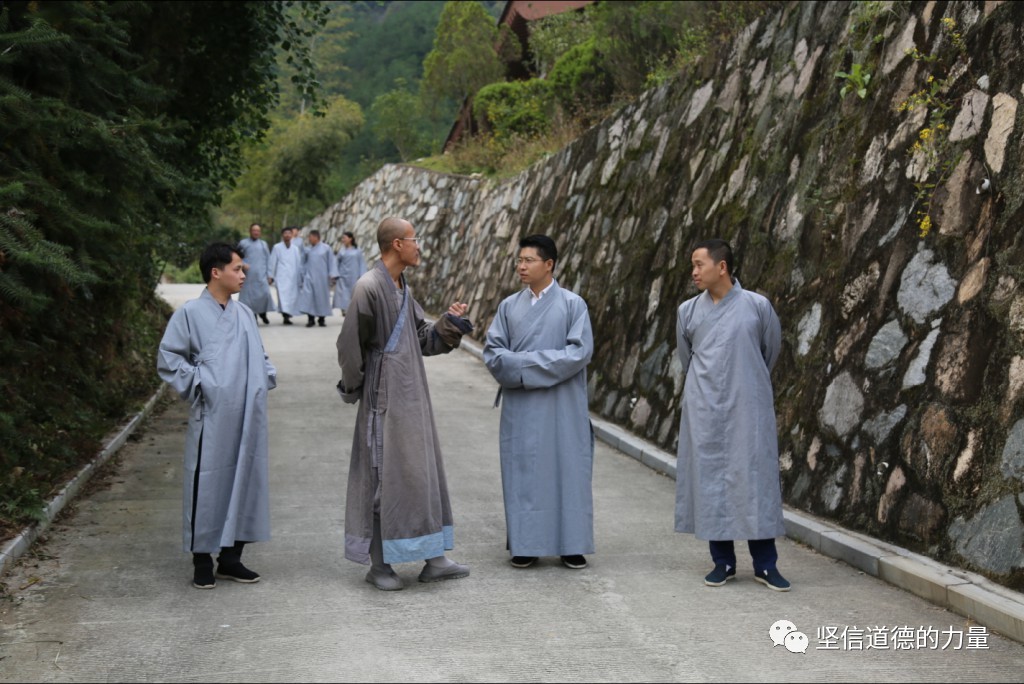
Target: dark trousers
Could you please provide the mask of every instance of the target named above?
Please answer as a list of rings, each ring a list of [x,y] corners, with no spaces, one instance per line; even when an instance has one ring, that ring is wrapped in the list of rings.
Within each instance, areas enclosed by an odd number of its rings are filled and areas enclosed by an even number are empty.
[[[237,542],[231,547],[222,547],[218,559],[218,564],[225,567],[231,566],[240,563],[240,559],[244,545],[248,542]],[[213,568],[213,563],[212,554],[206,553],[193,553],[193,559],[194,567],[202,567]]]
[[[765,570],[775,569],[778,557],[774,538],[758,540],[748,540],[748,548],[753,561],[754,572],[758,574]],[[736,568],[736,558],[733,540],[725,541],[709,541],[711,557],[716,565],[721,564]]]

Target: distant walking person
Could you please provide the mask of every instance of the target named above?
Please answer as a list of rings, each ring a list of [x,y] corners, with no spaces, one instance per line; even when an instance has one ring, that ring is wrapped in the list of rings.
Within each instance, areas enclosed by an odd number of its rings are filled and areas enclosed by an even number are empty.
[[[434,324],[428,323],[405,278],[404,269],[420,263],[420,250],[412,223],[398,218],[386,218],[378,227],[377,237],[382,259],[357,281],[350,308],[337,341],[338,357],[343,376],[338,389],[346,403],[359,402],[349,470],[345,520],[345,558],[372,566],[364,579],[384,591],[403,589],[403,582],[390,564],[426,560],[418,581],[429,582],[467,577],[471,569],[448,559],[444,553],[454,547],[454,530],[445,472],[422,357],[449,352],[460,344],[462,336],[473,328],[465,317],[466,305],[456,302]]]
[[[342,236],[342,244],[336,254],[336,258],[338,277],[333,296],[333,308],[340,309],[344,316],[349,306],[356,281],[366,272],[367,267],[362,250],[358,248],[354,234],[350,231],[345,231]]]
[[[300,309],[299,299],[302,282],[302,249],[300,244],[294,242],[292,238],[294,229],[289,227],[281,230],[281,241],[273,246],[268,271],[269,278],[268,282],[276,286],[278,293],[278,305],[283,317],[283,325],[292,325],[291,317],[298,314]]]
[[[269,284],[268,269],[270,257],[270,250],[265,241],[261,239],[261,226],[254,222],[250,227],[250,237],[239,242],[244,262],[246,266],[246,283],[239,295],[239,301],[247,305],[265,324],[269,324],[267,312],[276,310]]]
[[[714,238],[696,244],[692,253],[692,278],[701,294],[684,302],[677,311],[677,353],[685,373],[678,446],[675,530],[708,541],[714,568],[704,579],[708,586],[722,586],[737,573],[734,540],[747,540],[756,580],[777,591],[789,591],[790,583],[778,572],[775,537],[784,535],[777,436],[771,373],[781,347],[781,324],[770,302],[763,296],[743,289],[733,274],[733,254],[728,242]]]
[[[312,230],[309,235],[309,245],[303,249],[303,278],[300,299],[300,310],[308,316],[307,327],[312,327],[318,322],[320,327],[326,327],[325,317],[331,315],[331,293],[338,277],[336,261],[333,253],[329,246],[322,242],[319,230]]]
[[[496,405],[501,401],[500,458],[508,543],[513,567],[528,568],[541,556],[560,556],[564,565],[575,570],[588,566],[584,554],[594,553],[592,479],[594,442],[588,407],[586,368],[592,358],[594,346],[588,308],[581,296],[560,287],[552,275],[558,256],[554,241],[546,235],[532,235],[522,239],[516,264],[518,276],[525,288],[502,301],[487,334],[483,354],[485,364],[500,386]]]
[[[276,386],[276,371],[266,355],[252,310],[231,298],[247,280],[239,248],[216,242],[205,249],[200,258],[200,269],[207,286],[199,298],[187,302],[171,316],[159,347],[157,365],[159,376],[192,406],[185,442],[184,471],[184,551],[193,553],[193,586],[202,589],[214,589],[215,577],[212,553],[219,552],[216,577],[247,583],[257,582],[261,576],[240,563],[244,544],[269,540],[267,392]]]

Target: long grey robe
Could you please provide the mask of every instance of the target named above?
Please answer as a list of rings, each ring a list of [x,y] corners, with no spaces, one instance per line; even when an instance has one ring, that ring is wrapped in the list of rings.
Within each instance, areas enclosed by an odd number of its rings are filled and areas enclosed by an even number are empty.
[[[276,386],[276,370],[266,355],[252,310],[232,299],[223,308],[206,289],[199,298],[187,302],[171,316],[161,342],[157,362],[158,373],[182,399],[191,403],[184,455],[184,551],[212,554],[239,541],[255,542],[269,540],[267,392]]]
[[[677,311],[677,352],[686,374],[682,400],[677,459],[676,531],[690,533],[703,540],[737,540],[766,539],[784,535],[777,436],[771,372],[781,348],[781,326],[772,305],[764,296],[743,289],[736,279],[731,290],[715,305],[707,291],[683,303]]]
[[[245,238],[238,243],[244,254],[244,262],[248,266],[245,282],[239,295],[238,301],[245,304],[256,313],[262,313],[271,312],[276,310],[270,287],[267,281],[270,256],[270,250],[265,241],[260,239]]]
[[[453,522],[443,462],[422,357],[449,352],[460,344],[462,334],[445,314],[434,325],[425,321],[423,313],[402,275],[403,289],[397,289],[382,261],[357,281],[352,301],[337,341],[338,357],[342,372],[342,398],[349,403],[359,402],[348,481],[345,522],[345,558],[368,565],[374,511],[379,510],[385,563],[409,562],[440,556],[453,547]]]
[[[275,280],[274,284],[277,289],[279,310],[283,313],[296,316],[299,312],[299,298],[302,281],[302,249],[294,239],[288,247],[282,242],[276,243],[272,249],[268,273]]]
[[[336,255],[338,278],[334,291],[333,302],[333,308],[338,308],[344,313],[349,306],[356,281],[366,272],[367,268],[362,250],[357,247],[341,247]]]
[[[489,329],[483,353],[485,364],[500,386],[502,406],[500,430],[500,458],[509,549],[512,556],[544,556],[586,554],[594,552],[593,529],[592,476],[594,442],[588,409],[586,368],[593,354],[593,338],[587,305],[581,297],[559,287],[556,281],[534,306],[528,288],[503,300]]]
[[[329,246],[322,241],[317,244],[305,247],[303,255],[303,278],[299,310],[304,314],[320,317],[332,316],[331,298],[332,286],[332,280],[338,277],[336,261],[333,253]]]

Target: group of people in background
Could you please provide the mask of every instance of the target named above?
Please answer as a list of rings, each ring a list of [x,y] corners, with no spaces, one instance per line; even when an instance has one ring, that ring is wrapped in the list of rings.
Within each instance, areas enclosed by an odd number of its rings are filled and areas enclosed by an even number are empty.
[[[464,303],[455,302],[435,321],[429,321],[411,291],[404,271],[421,263],[419,239],[410,221],[390,216],[377,227],[380,259],[368,273],[350,232],[337,256],[311,230],[305,249],[286,228],[268,258],[255,223],[246,245],[213,244],[199,258],[207,290],[173,314],[160,346],[158,372],[192,407],[185,454],[184,546],[193,556],[195,587],[213,589],[217,577],[250,584],[260,577],[239,560],[244,544],[269,539],[267,391],[276,385],[276,372],[263,347],[256,319],[265,312],[246,303],[263,295],[260,305],[272,306],[268,286],[276,282],[286,325],[295,305],[313,321],[327,315],[327,286],[340,287],[342,262],[363,274],[335,295],[335,307],[356,312],[345,316],[336,345],[342,378],[336,387],[345,403],[358,403],[346,497],[344,557],[370,567],[364,579],[382,591],[405,587],[393,564],[423,561],[419,582],[468,578],[470,568],[446,557],[454,545],[454,522],[423,358],[452,351],[473,328]],[[756,580],[776,591],[789,591],[790,583],[778,572],[775,538],[784,534],[771,371],[781,348],[781,325],[768,298],[744,289],[734,275],[732,248],[721,239],[698,242],[691,251],[691,276],[700,293],[677,308],[676,350],[685,375],[677,456],[675,530],[707,540],[714,567],[703,584],[718,588],[737,576],[734,540],[747,540]],[[520,239],[515,264],[522,289],[501,301],[485,337],[482,360],[499,386],[495,406],[501,405],[499,455],[506,524],[506,549],[513,567],[525,570],[544,557],[559,557],[565,568],[584,570],[594,549],[592,484],[595,434],[589,416],[587,369],[595,349],[587,302],[554,279],[559,250],[550,236],[532,235]],[[220,551],[215,573],[212,554]]]
[[[254,222],[249,229],[249,237],[240,241],[238,245],[243,254],[247,278],[246,287],[239,293],[239,301],[247,305],[258,319],[269,325],[268,312],[280,311],[284,325],[293,325],[292,317],[304,314],[307,318],[306,327],[326,327],[326,318],[332,315],[334,309],[339,309],[343,315],[349,306],[356,281],[366,270],[366,262],[352,232],[346,231],[342,237],[342,243],[336,253],[324,242],[318,229],[310,231],[306,245],[298,227],[282,228],[281,239],[271,249],[263,239],[261,226]],[[271,289],[271,285],[278,291],[276,304]]]

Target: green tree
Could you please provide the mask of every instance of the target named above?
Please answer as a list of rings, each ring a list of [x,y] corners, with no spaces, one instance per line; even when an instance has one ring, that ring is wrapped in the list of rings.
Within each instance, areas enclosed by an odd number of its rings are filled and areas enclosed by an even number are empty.
[[[67,473],[94,455],[98,440],[155,387],[154,354],[165,318],[153,290],[164,261],[195,253],[198,245],[217,235],[208,210],[240,166],[244,141],[260,137],[278,97],[273,66],[278,52],[287,41],[302,65],[305,28],[290,19],[286,11],[293,5],[310,18],[318,15],[317,3],[265,2],[96,2],[4,2],[0,7],[0,208],[0,528],[23,523]],[[298,81],[311,82],[309,69],[302,68]]]
[[[513,57],[513,50],[518,51],[519,43],[504,26],[500,32],[494,20],[480,3],[475,1],[446,3],[436,30],[433,48],[424,61],[422,91],[428,104],[432,107],[447,99],[459,103],[467,100],[484,86],[503,79],[505,72],[505,59]],[[463,124],[468,127],[470,110],[467,106]]]
[[[396,79],[394,89],[377,97],[374,101],[369,117],[372,129],[379,139],[393,144],[403,162],[422,155],[425,151],[423,126],[421,124],[425,116],[418,96],[407,89],[404,79]]]

